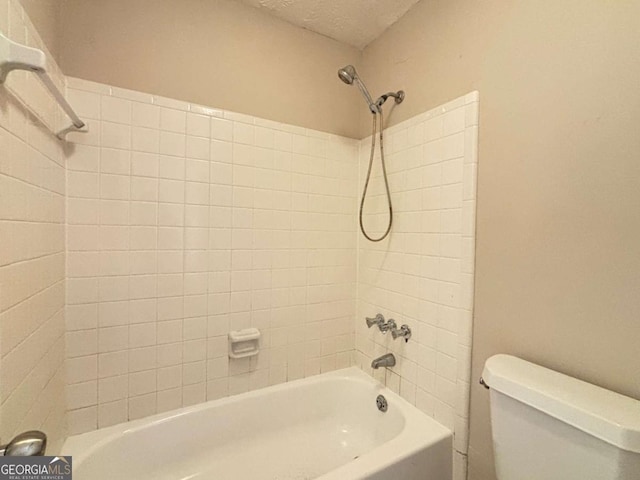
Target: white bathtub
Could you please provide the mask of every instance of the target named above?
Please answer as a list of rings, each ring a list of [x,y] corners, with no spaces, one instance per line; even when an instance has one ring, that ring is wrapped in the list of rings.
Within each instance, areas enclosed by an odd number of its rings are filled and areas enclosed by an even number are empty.
[[[74,480],[130,479],[141,480],[350,480],[354,479],[451,480],[452,433],[355,367],[350,368],[194,406],[76,436],[70,437],[63,446],[63,455],[73,455]],[[381,393],[388,400],[388,410],[384,413],[378,410],[375,399]]]

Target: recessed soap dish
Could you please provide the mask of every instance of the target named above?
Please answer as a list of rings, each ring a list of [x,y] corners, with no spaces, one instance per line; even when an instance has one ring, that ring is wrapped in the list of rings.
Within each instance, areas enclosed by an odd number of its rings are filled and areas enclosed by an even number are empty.
[[[235,359],[249,357],[257,355],[259,351],[259,341],[261,334],[257,328],[250,328],[237,331],[231,331],[228,336],[229,342],[229,357]]]

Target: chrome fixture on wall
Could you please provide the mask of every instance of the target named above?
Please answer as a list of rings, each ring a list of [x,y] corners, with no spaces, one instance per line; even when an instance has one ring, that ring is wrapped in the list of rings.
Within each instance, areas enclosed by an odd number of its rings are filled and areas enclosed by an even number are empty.
[[[379,313],[373,318],[366,317],[366,322],[369,329],[376,324],[382,333],[385,333],[396,328],[396,323],[392,318],[387,322],[382,314]]]
[[[390,92],[382,95],[374,102],[366,86],[359,77],[355,68],[353,65],[348,65],[338,70],[338,76],[345,84],[350,85],[356,84],[365,99],[372,114],[382,113],[381,107],[389,97],[394,97],[396,105],[403,102],[405,95],[404,91]]]
[[[370,158],[367,175],[360,204],[359,217],[359,223],[361,231],[366,238],[373,242],[378,242],[386,238],[390,233],[393,221],[393,210],[387,175],[384,155],[383,134],[384,127],[382,106],[390,96],[394,99],[396,104],[400,104],[404,99],[405,95],[404,91],[390,92],[382,95],[374,102],[365,85],[359,77],[355,68],[353,65],[348,65],[338,70],[338,76],[345,83],[349,85],[356,84],[368,105],[370,111],[373,115],[372,138]],[[365,230],[363,222],[363,210],[370,179],[375,151],[375,140],[377,129],[377,116],[380,115],[380,125],[379,130],[381,161],[382,169],[388,203],[389,219],[388,225],[385,232],[380,237],[376,238],[371,237]]]
[[[0,456],[43,456],[46,450],[47,438],[46,434],[40,431],[33,430],[22,433],[13,438],[8,444],[0,446]]]
[[[370,328],[375,325],[379,325],[378,326],[380,329],[383,324],[385,324],[385,319],[383,315],[379,313],[375,317],[371,318],[368,317],[364,320],[366,320],[367,327]]]
[[[360,79],[353,65],[347,65],[339,70],[338,73],[339,78],[346,84],[351,85],[355,83],[358,88],[365,99],[372,114],[376,114],[380,111],[380,107],[375,103],[373,102],[372,98],[363,82]]]
[[[403,324],[399,329],[395,328],[391,330],[392,336],[394,340],[398,338],[404,338],[405,342],[408,342],[411,337],[412,333],[410,328],[407,324]]]
[[[381,367],[392,367],[396,365],[396,361],[395,357],[392,353],[388,353],[377,358],[372,361],[371,366],[373,369],[377,369]]]
[[[393,332],[397,327],[395,320],[391,319],[390,319],[384,324],[379,326],[379,328],[382,333],[386,333],[389,331]]]
[[[394,340],[398,338],[404,338],[406,343],[411,337],[412,333],[410,327],[404,323],[399,329],[394,319],[385,320],[384,316],[379,312],[374,318],[367,317],[365,320],[368,328],[377,325],[380,331],[383,333],[390,331]]]

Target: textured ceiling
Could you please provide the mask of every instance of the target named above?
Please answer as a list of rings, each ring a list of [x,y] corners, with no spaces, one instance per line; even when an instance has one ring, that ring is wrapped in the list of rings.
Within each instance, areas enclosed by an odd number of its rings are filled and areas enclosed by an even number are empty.
[[[407,12],[418,0],[238,0],[272,14],[286,21],[362,49]]]

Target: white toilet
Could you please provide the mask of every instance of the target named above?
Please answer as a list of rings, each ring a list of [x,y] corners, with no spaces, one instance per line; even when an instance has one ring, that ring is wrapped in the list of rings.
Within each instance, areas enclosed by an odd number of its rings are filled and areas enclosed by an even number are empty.
[[[496,355],[487,360],[483,373],[483,383],[490,388],[491,417],[497,476],[499,480],[640,480],[640,401],[610,391],[508,355]]]

